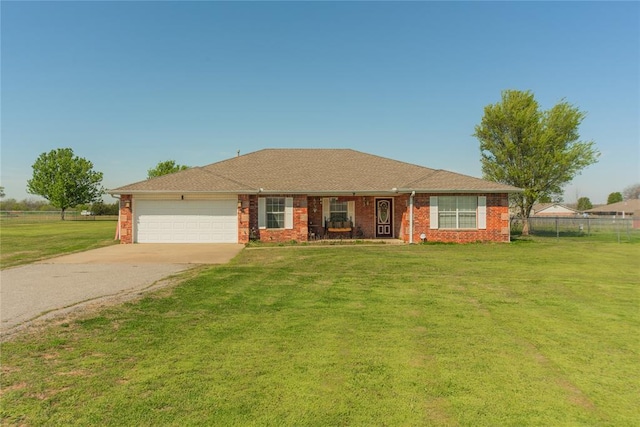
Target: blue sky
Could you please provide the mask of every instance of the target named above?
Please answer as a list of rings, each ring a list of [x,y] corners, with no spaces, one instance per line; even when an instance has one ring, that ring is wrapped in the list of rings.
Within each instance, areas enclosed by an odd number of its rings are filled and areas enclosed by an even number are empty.
[[[145,179],[148,169],[167,159],[195,167],[264,148],[350,148],[434,168],[481,177],[479,142],[472,135],[486,105],[497,102],[503,89],[531,90],[545,110],[564,98],[588,114],[579,130],[583,140],[594,140],[602,154],[599,163],[584,170],[565,190],[566,203],[586,195],[595,203],[605,203],[608,194],[640,181],[640,3],[545,2],[93,2],[1,2],[1,181],[8,198],[25,199],[32,164],[40,153],[65,146],[94,163],[94,169],[104,173],[104,187],[111,188]]]

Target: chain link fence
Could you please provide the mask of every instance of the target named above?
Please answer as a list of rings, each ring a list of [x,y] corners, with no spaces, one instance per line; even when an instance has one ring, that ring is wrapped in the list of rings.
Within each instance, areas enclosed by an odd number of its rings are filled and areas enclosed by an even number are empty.
[[[635,228],[634,227],[634,222],[632,218],[596,217],[530,217],[529,222],[530,234],[541,236],[553,236],[558,238],[567,237],[582,237],[596,240],[626,242],[640,242],[640,228]],[[512,233],[519,234],[522,229],[522,221],[518,218],[512,218],[511,225]],[[638,222],[636,219],[636,227]]]
[[[0,211],[0,221],[4,222],[8,221],[17,222],[41,222],[61,220],[61,215],[60,211]],[[113,220],[117,221],[118,217],[117,215],[84,215],[80,212],[76,211],[65,211],[65,220],[72,221],[96,221]]]

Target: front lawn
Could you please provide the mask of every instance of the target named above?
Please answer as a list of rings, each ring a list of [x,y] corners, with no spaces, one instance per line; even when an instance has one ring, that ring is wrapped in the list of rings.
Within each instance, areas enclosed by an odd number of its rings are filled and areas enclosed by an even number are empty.
[[[10,219],[0,221],[0,266],[4,268],[25,264],[39,260],[69,253],[92,249],[117,243],[114,239],[117,221],[65,221],[57,220],[53,221],[33,222]]]
[[[633,426],[640,419],[639,278],[640,244],[592,244],[579,240],[535,239],[508,244],[479,245],[356,246],[247,248],[229,265],[212,267],[178,287],[16,339],[2,345],[2,422],[19,425],[231,425],[488,426],[590,425]]]

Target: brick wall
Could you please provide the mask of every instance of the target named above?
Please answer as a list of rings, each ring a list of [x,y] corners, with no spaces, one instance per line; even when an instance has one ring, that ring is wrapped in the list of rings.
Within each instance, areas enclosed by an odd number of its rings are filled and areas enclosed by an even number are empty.
[[[430,195],[444,196],[448,194],[417,194],[414,199],[414,217],[413,242],[418,243],[423,232],[427,237],[427,241],[434,241],[463,243],[481,241],[506,242],[510,240],[508,201],[506,194],[487,194],[487,230],[430,230]],[[264,242],[308,241],[309,224],[318,231],[322,231],[322,198],[303,195],[293,195],[294,220],[293,229],[258,229],[258,197],[254,195],[239,195],[240,206],[238,208],[238,243],[247,243],[252,236]],[[355,196],[353,197],[338,197],[342,201],[355,201],[355,209],[354,238],[375,239],[375,196]],[[403,194],[392,197],[394,201],[394,237],[409,242],[409,195]],[[122,195],[120,202],[120,244],[133,244],[132,195]],[[293,197],[290,195],[275,195],[272,197]]]
[[[343,202],[353,201],[355,206],[354,230],[353,237],[361,239],[375,239],[375,197],[369,196],[341,196],[337,197],[338,201]],[[323,197],[308,197],[308,204],[309,211],[308,216],[312,229],[317,230],[322,236],[322,223],[323,219],[322,202]],[[405,207],[402,197],[392,197],[394,200],[394,236],[399,236],[401,221],[400,222],[401,214]]]
[[[510,242],[508,201],[507,194],[487,194],[487,215],[486,219],[487,227],[483,230],[462,230],[440,229],[430,229],[430,196],[465,195],[463,194],[417,194],[414,199],[414,216],[413,243],[421,242],[420,235],[424,232],[427,241],[464,243],[477,242]],[[402,216],[402,238],[405,242],[409,242],[409,209]],[[472,196],[477,196],[477,194],[468,194]]]
[[[132,204],[132,195],[121,195],[119,208],[120,214],[120,244],[129,244],[133,243],[133,232],[132,225],[133,227]],[[127,204],[129,205],[127,208]]]
[[[294,240],[297,241],[308,241],[308,226],[307,199],[307,195],[269,195],[269,197],[293,197],[293,229],[259,229],[258,224],[258,206],[257,197],[253,196],[255,199],[254,203],[250,203],[249,209],[251,220],[250,225],[256,232],[256,238],[264,242],[285,242]]]
[[[250,239],[252,223],[251,222],[251,209],[252,205],[255,205],[257,213],[257,198],[247,195],[238,195],[239,205],[237,213],[238,217],[238,243],[248,243]],[[257,220],[256,222],[256,229],[257,227]]]

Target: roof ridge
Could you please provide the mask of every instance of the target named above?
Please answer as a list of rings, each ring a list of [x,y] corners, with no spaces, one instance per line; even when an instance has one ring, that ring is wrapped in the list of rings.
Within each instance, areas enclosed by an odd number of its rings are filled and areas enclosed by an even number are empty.
[[[128,186],[134,185],[155,180],[169,176],[167,175],[181,174],[185,172],[194,170],[195,169],[203,169],[203,167],[199,166],[192,166],[194,167],[189,167],[185,169],[167,174],[166,174],[144,179],[127,185]]]
[[[217,173],[213,172],[202,167],[203,171],[211,175],[221,178],[225,180],[241,186],[243,186],[247,188],[252,188],[251,186],[247,184],[227,177]]]
[[[411,188],[412,184],[419,182],[426,179],[431,176],[436,174],[441,171],[443,170],[439,169],[431,169],[431,171],[408,183],[406,185],[407,188]],[[429,168],[424,167],[428,170]]]

